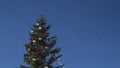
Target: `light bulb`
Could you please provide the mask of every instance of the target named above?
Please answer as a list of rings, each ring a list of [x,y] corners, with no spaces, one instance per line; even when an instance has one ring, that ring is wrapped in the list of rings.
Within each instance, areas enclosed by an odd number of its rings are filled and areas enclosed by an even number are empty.
[[[57,58],[57,60],[60,60],[60,58]]]
[[[31,34],[32,33],[35,31],[31,30]]]
[[[33,43],[37,42],[35,41],[37,40],[33,40]]]
[[[31,60],[36,61],[36,59],[34,58]]]
[[[44,68],[48,68],[46,65]]]
[[[42,29],[42,27],[38,27],[38,29]]]
[[[39,23],[36,23],[36,25],[39,25]]]
[[[42,40],[42,38],[37,38],[40,40]]]

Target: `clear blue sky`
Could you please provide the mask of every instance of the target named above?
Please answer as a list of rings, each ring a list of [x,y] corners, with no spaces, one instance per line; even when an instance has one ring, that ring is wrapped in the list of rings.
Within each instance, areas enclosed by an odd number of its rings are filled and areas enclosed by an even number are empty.
[[[63,54],[62,62],[65,64],[65,68],[120,68],[120,0],[0,0],[0,68],[13,68],[17,67],[21,64],[23,63],[23,55],[26,51],[25,52],[24,44],[29,42],[29,38],[28,33],[32,25],[33,24],[37,22],[35,20],[39,17],[40,13],[44,13],[48,24],[52,24],[52,26],[49,33],[57,35],[58,38],[56,46],[60,46],[62,49],[61,54]]]

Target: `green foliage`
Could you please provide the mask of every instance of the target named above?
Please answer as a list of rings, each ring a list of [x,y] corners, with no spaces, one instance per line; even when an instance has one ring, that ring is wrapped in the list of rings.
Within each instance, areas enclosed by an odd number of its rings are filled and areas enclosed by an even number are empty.
[[[46,26],[46,21],[43,16],[42,14],[41,16],[37,21],[37,23],[32,26],[34,27],[32,27],[29,35],[30,37],[30,41],[27,45],[26,43],[25,45],[27,52],[28,53],[24,54],[24,60],[28,66],[20,66],[20,68],[61,68],[64,66],[59,66],[55,67],[52,65],[54,62],[58,60],[58,58],[59,58],[63,55],[55,55],[59,53],[61,49],[57,47],[58,48],[54,48],[54,47],[56,43],[56,36],[50,37],[49,38],[49,34],[48,31],[51,25]]]

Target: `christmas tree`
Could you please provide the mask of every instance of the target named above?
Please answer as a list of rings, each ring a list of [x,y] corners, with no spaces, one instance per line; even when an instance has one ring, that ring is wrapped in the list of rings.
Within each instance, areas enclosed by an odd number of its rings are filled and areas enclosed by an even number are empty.
[[[40,17],[36,22],[36,24],[34,24],[30,31],[29,35],[30,37],[30,41],[27,45],[26,43],[25,46],[27,52],[28,53],[24,54],[24,63],[25,61],[26,65],[20,65],[20,68],[63,68],[64,65],[60,63],[60,57],[63,55],[59,55],[59,53],[61,49],[59,47],[55,47],[56,41],[56,36],[49,37],[49,35],[48,31],[50,27],[50,25],[46,25],[46,21],[44,17],[43,16],[42,14]],[[53,64],[56,62],[58,62],[59,65]]]

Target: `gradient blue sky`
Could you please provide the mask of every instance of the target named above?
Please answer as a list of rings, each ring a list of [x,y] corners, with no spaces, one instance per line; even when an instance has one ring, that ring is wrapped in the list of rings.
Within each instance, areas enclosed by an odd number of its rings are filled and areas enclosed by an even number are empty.
[[[19,67],[19,65],[23,63],[23,55],[26,51],[25,52],[24,44],[29,42],[29,38],[28,33],[32,25],[33,24],[37,22],[35,20],[39,17],[40,13],[44,13],[46,18],[48,22],[48,24],[52,24],[50,31],[51,34],[56,34],[58,38],[56,46],[60,46],[62,49],[61,53],[63,54],[62,63],[66,64],[65,65],[65,68],[120,68],[120,0],[0,0],[0,52],[0,68],[12,68]]]

